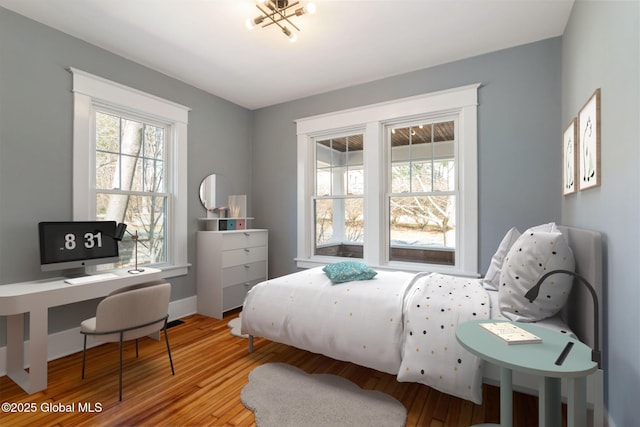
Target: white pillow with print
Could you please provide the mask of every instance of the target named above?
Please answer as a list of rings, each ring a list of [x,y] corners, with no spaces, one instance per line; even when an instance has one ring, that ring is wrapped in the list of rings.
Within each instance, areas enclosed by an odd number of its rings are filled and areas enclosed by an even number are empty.
[[[539,295],[533,302],[529,302],[524,296],[528,290],[532,288],[545,273],[558,269],[574,271],[575,263],[573,253],[562,233],[557,229],[555,223],[550,223],[528,229],[517,239],[508,252],[502,267],[500,275],[499,296],[499,303],[502,314],[510,320],[517,321],[533,322],[553,316],[561,310],[566,302],[572,287],[573,277],[567,274],[556,274],[549,276],[541,286]]]
[[[509,250],[521,234],[515,227],[512,227],[505,235],[492,258],[486,274],[483,280],[484,289],[497,291],[499,287],[501,269],[505,258]]]

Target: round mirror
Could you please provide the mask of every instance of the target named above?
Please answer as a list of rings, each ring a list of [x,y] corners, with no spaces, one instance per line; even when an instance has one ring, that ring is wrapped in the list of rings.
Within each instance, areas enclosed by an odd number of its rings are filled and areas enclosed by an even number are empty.
[[[200,200],[204,208],[209,211],[215,208],[222,207],[226,207],[228,198],[228,196],[224,182],[224,178],[219,174],[211,174],[204,178],[200,184],[199,191]]]

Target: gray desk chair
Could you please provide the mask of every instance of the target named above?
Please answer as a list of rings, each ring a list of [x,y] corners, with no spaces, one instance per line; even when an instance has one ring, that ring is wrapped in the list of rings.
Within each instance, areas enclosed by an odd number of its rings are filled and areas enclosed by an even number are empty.
[[[97,340],[105,342],[119,342],[119,397],[122,401],[122,356],[123,342],[136,339],[136,357],[138,357],[138,338],[164,331],[165,338],[172,374],[175,375],[167,332],[167,324],[171,285],[164,280],[126,287],[116,290],[99,303],[95,317],[86,320],[81,323],[80,331],[84,336],[84,342],[82,368],[82,378],[84,378],[87,336],[91,335]]]

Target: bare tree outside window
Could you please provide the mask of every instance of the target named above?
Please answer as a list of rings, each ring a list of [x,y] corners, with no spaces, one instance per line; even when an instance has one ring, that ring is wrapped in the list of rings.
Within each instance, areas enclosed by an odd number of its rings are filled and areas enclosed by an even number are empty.
[[[167,195],[165,191],[165,128],[159,125],[131,119],[104,112],[97,112],[95,121],[96,135],[96,214],[98,219],[111,220],[127,223],[129,232],[139,234],[138,259],[139,264],[157,263],[166,261],[165,243]],[[133,265],[134,240],[127,234],[120,245],[121,253],[121,261],[118,267]]]
[[[401,126],[389,129],[389,142],[391,150],[390,175],[391,193],[389,197],[389,231],[390,259],[399,261],[436,262],[432,257],[441,258],[441,252],[451,252],[455,247],[456,194],[455,176],[455,126],[453,121],[421,123],[405,127]],[[447,257],[446,263],[454,263],[453,258]]]

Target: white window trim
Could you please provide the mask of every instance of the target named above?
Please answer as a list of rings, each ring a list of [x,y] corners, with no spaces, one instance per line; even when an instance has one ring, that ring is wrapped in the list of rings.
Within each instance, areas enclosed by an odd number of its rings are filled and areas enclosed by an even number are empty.
[[[424,270],[427,264],[431,270],[468,276],[478,276],[478,222],[477,147],[477,93],[480,83],[460,87],[316,116],[296,120],[297,130],[297,259],[297,267],[309,268],[345,259],[313,255],[313,209],[311,201],[314,188],[314,154],[313,139],[328,133],[334,134],[352,129],[364,129],[365,199],[365,235],[364,262],[377,268],[395,270]],[[454,113],[458,115],[459,134],[456,154],[459,184],[463,190],[458,204],[457,243],[459,249],[455,266],[428,264],[386,262],[386,225],[388,221],[384,208],[385,176],[385,154],[383,128],[386,123],[416,116],[422,116],[440,113]]]
[[[181,105],[73,68],[69,68],[73,76],[74,110],[73,139],[73,220],[90,220],[95,218],[95,158],[92,133],[94,129],[92,120],[94,104],[99,103],[113,106],[125,111],[167,122],[173,139],[172,152],[168,160],[168,166],[172,171],[173,180],[167,183],[172,194],[169,201],[170,219],[168,232],[172,236],[171,247],[167,248],[167,263],[160,266],[165,277],[169,277],[187,274],[189,265],[187,258],[187,174],[179,172],[187,170],[188,113],[191,109]]]

